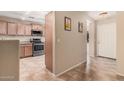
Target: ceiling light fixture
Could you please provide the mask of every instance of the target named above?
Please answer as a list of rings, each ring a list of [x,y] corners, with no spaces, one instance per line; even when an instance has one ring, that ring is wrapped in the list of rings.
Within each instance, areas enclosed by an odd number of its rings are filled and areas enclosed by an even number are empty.
[[[107,12],[103,12],[99,13],[100,16],[107,15],[109,13]]]
[[[35,17],[30,16],[27,18],[35,19]]]

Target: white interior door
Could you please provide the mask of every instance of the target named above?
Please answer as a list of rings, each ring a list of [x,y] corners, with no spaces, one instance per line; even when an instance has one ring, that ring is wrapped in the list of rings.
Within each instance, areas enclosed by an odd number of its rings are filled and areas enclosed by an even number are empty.
[[[113,22],[108,22],[100,24],[97,24],[97,55],[100,56],[112,58],[116,59],[116,22],[115,22],[111,21]]]

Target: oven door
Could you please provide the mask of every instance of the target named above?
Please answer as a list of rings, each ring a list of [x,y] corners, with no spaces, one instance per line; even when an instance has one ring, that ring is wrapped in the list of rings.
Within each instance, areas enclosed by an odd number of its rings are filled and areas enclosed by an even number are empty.
[[[44,45],[40,43],[41,44],[36,43],[38,44],[34,44],[34,51],[39,51],[44,50]]]

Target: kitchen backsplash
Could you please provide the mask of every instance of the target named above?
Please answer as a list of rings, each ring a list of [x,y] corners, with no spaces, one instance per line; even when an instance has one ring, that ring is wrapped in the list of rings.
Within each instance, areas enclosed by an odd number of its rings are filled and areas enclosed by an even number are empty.
[[[25,41],[23,42],[28,41],[30,41],[30,39],[37,38],[41,39],[42,42],[45,42],[45,38],[44,37],[34,36],[0,36],[0,40],[19,40],[21,42]]]

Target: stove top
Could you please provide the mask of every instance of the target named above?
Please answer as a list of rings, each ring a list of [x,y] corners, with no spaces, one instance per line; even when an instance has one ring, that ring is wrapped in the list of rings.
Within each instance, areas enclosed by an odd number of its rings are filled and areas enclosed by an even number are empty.
[[[37,43],[44,43],[40,40],[42,39],[33,39],[29,41],[32,41],[30,42]]]

